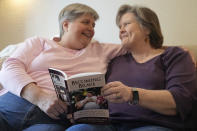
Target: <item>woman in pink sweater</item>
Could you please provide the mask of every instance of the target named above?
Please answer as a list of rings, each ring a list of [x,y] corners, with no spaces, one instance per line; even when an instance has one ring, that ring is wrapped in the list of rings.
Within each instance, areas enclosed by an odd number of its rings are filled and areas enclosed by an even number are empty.
[[[96,42],[91,42],[94,35],[94,30],[95,22],[99,17],[95,10],[83,4],[71,4],[62,9],[59,15],[60,35],[60,40],[51,40],[38,37],[35,37],[28,39],[21,45],[17,49],[4,63],[0,75],[0,82],[8,92],[0,97],[0,129],[5,130],[21,130],[26,129],[27,131],[32,130],[43,130],[41,131],[50,130],[64,130],[69,125],[69,121],[61,121],[60,114],[67,112],[67,105],[57,98],[48,71],[49,67],[60,69],[70,76],[78,73],[91,72],[98,72],[105,73],[109,61],[116,56],[123,52],[120,45],[107,44],[103,44]]]

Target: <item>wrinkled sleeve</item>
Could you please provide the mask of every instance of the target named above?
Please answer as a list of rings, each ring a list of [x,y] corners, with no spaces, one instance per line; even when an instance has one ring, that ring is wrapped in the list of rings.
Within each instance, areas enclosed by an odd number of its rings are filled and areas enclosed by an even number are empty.
[[[108,63],[114,58],[118,56],[123,55],[127,53],[127,50],[124,48],[123,47],[121,44],[115,44],[105,43],[101,43],[100,42],[99,47],[96,48],[99,49],[100,52],[103,58],[105,58],[106,63]]]
[[[39,55],[43,48],[43,42],[38,37],[34,37],[29,39],[28,39],[18,47],[14,53],[4,62],[2,66],[2,70],[0,72],[0,81],[3,87],[14,94],[20,96],[21,91],[24,86],[32,82],[36,82],[28,75],[28,68],[35,57]]]
[[[166,54],[163,58],[164,64],[166,68],[166,87],[171,93],[176,103],[178,115],[179,114],[184,121],[190,113],[192,109],[192,103],[196,100],[197,90],[197,85],[196,70],[191,58],[191,57],[188,52],[182,50],[181,48],[176,47],[174,48],[166,53]]]

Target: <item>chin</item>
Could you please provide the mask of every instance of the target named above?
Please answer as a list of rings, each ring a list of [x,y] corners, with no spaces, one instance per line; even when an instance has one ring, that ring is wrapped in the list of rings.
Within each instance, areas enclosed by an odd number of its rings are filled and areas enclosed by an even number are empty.
[[[122,46],[127,49],[129,49],[131,46],[131,44],[129,43],[122,43]]]
[[[81,43],[81,45],[80,49],[83,49],[87,47],[89,45],[86,43]]]
[[[128,41],[121,41],[121,44],[124,46],[128,45]]]

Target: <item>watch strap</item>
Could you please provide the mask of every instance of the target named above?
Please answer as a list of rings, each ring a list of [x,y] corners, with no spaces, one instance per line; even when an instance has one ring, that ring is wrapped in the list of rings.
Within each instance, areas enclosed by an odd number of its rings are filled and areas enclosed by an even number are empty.
[[[132,86],[131,92],[133,97],[132,98],[132,103],[131,101],[127,102],[132,105],[137,105],[139,102],[139,94],[137,89],[133,87]]]

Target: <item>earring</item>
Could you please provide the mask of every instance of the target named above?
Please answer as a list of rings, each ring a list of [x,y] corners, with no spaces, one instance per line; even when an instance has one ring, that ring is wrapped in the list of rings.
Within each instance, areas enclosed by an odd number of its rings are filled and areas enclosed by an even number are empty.
[[[145,42],[149,42],[150,38],[149,39],[149,35],[147,35],[144,40]]]

